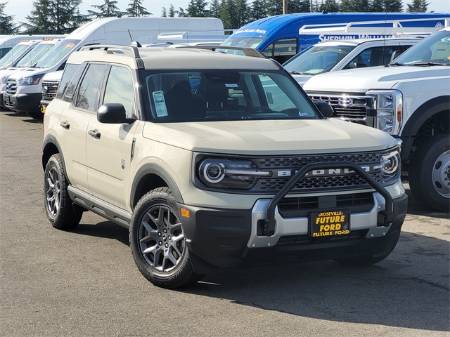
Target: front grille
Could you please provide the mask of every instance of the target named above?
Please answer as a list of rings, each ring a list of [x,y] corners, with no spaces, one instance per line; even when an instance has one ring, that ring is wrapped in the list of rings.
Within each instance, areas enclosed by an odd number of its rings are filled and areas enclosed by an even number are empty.
[[[356,193],[336,195],[317,196],[309,197],[284,197],[278,204],[278,210],[281,216],[285,218],[290,218],[307,217],[311,212],[323,209],[327,209],[328,210],[338,208],[347,210],[353,213],[369,212],[374,206],[374,200],[371,192],[364,192],[362,193]]]
[[[9,94],[15,94],[17,90],[17,84],[16,80],[10,79],[8,79],[7,82],[6,88],[6,92]]]
[[[46,101],[50,101],[54,99],[56,95],[58,87],[59,82],[55,81],[44,81],[42,84],[42,99]]]
[[[323,101],[330,104],[332,107],[336,116],[344,119],[350,121],[372,126],[373,122],[372,114],[374,102],[372,96],[358,95],[336,94],[332,95],[319,93],[310,93],[309,96],[315,102]]]

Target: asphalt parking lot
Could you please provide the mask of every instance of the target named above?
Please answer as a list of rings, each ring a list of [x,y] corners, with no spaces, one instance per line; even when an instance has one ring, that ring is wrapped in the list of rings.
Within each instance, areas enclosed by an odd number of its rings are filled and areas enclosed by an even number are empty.
[[[450,321],[449,284],[450,220],[446,213],[428,213],[412,200],[399,245],[390,257],[378,265],[365,269],[345,269],[333,262],[306,262],[286,267],[275,266],[214,273],[192,288],[181,291],[172,291],[156,288],[144,279],[135,266],[129,249],[127,231],[91,213],[84,213],[81,226],[73,233],[53,229],[46,220],[42,207],[41,187],[42,175],[40,160],[42,124],[26,117],[0,111],[1,164],[0,169],[0,302],[0,336],[13,336],[221,336],[449,336]]]

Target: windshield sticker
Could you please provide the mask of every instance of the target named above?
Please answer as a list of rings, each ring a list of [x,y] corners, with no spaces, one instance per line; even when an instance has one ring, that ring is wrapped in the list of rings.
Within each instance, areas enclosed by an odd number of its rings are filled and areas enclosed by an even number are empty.
[[[164,92],[162,91],[153,91],[152,94],[155,106],[156,112],[157,117],[167,117],[168,115],[167,107],[165,101]]]
[[[239,86],[239,84],[233,83],[225,83],[225,87],[228,88],[238,88]]]
[[[299,111],[299,117],[308,117],[311,115],[309,113],[305,112],[303,112]]]

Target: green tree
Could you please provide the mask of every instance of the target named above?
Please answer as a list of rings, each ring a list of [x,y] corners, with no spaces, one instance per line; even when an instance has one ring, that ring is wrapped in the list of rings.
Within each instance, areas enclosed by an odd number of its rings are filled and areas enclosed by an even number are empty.
[[[309,12],[310,10],[310,1],[308,0],[292,0],[288,1],[288,13],[292,13]]]
[[[230,0],[229,10],[231,15],[231,22],[232,28],[239,28],[247,23],[249,19],[250,10],[247,3],[247,0]]]
[[[368,0],[341,0],[340,5],[340,11],[343,12],[366,12],[370,11],[370,5]]]
[[[177,12],[178,17],[187,17],[188,15],[185,10],[181,7],[180,6]]]
[[[413,0],[412,4],[407,4],[408,8],[408,12],[426,12],[429,4],[426,0]]]
[[[7,4],[7,2],[3,3],[0,3],[0,34],[11,34],[15,33],[17,29],[14,25],[13,21],[13,17],[5,13],[5,8]]]
[[[209,15],[207,8],[208,3],[204,0],[190,0],[190,1],[186,10],[188,16],[191,17],[205,17]]]
[[[267,13],[269,16],[278,15],[282,14],[283,12],[282,0],[265,0],[267,11]]]
[[[124,14],[119,9],[117,5],[117,0],[103,0],[104,2],[100,5],[92,5],[91,7],[98,9],[96,10],[88,10],[89,15],[92,17],[96,18],[113,17],[120,17]]]
[[[384,10],[384,0],[373,0],[370,6],[370,11],[375,12],[383,12]]]
[[[329,12],[338,12],[339,10],[339,6],[336,0],[325,0],[320,6],[320,11]]]
[[[220,14],[220,4],[219,0],[212,0],[210,4],[209,11],[210,16],[218,18]]]
[[[167,12],[166,7],[162,7],[162,12],[161,17],[167,17]]]
[[[220,4],[219,13],[219,17],[222,21],[225,29],[229,29],[233,28],[232,25],[231,19],[230,2],[229,0],[222,0]]]
[[[131,17],[139,17],[143,16],[150,15],[152,14],[143,6],[142,1],[143,0],[131,0],[128,5],[128,7],[126,11],[127,15]]]
[[[403,5],[401,0],[385,0],[384,3],[384,10],[387,12],[401,12],[403,9]]]
[[[33,9],[27,17],[28,22],[24,24],[25,29],[27,33],[40,33],[45,34],[49,33],[54,34],[64,34],[72,31],[85,21],[85,17],[80,14],[79,10],[80,0],[35,0],[33,4]]]
[[[168,16],[171,17],[175,17],[176,11],[172,3],[169,7]]]
[[[268,15],[266,4],[266,0],[254,0],[251,6],[250,13],[250,19],[252,20],[256,20],[267,17]]]

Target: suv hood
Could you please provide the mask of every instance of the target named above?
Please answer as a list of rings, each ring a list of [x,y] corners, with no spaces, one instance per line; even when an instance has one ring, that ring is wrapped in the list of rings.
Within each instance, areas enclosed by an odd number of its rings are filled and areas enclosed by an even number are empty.
[[[312,75],[305,75],[291,74],[292,77],[303,87],[306,82],[314,76]]]
[[[383,132],[376,129],[343,121],[335,118],[318,120],[285,120],[202,122],[178,123],[144,123],[143,136],[147,138],[191,151],[236,154],[293,154],[368,151],[385,149],[393,146],[397,143],[394,138]]]
[[[441,77],[450,75],[450,67],[444,66],[396,66],[386,67],[382,66],[365,69],[344,70],[342,71],[335,71],[315,76],[306,82],[303,88],[307,91],[314,91],[321,92],[325,91],[346,92],[363,92],[372,89],[390,89],[395,87],[399,82],[412,81],[423,78]]]
[[[44,73],[48,72],[47,71],[46,69],[38,68],[28,68],[20,69],[22,68],[17,68],[16,71],[15,70],[13,74],[11,74],[9,78],[16,80],[21,79],[21,78],[30,76],[37,75]]]

